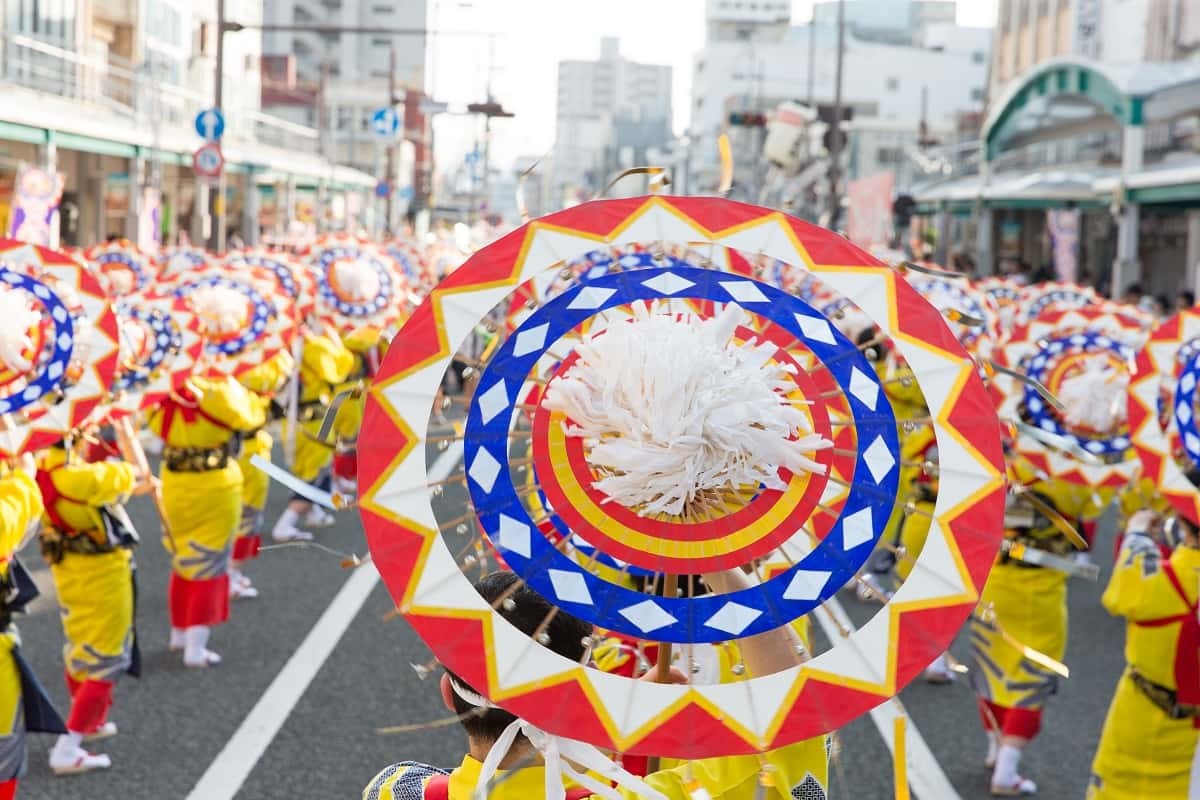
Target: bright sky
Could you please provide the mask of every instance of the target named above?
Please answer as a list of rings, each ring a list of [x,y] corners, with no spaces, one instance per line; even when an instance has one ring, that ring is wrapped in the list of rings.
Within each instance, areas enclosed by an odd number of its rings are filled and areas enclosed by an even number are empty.
[[[677,132],[686,128],[693,54],[704,45],[704,0],[452,0],[432,0],[429,24],[435,30],[496,32],[491,48],[486,38],[443,37],[434,46],[431,79],[435,97],[454,106],[484,99],[491,64],[492,95],[517,117],[493,122],[491,157],[494,165],[507,166],[516,156],[545,154],[554,144],[557,63],[561,60],[598,58],[601,36],[619,36],[623,55],[632,60],[673,66],[675,125]],[[460,162],[482,131],[482,123],[467,117],[442,117],[436,121],[437,161],[443,168]],[[958,0],[958,22],[968,26],[992,26],[997,0]],[[803,23],[811,17],[813,0],[793,0],[793,23]]]

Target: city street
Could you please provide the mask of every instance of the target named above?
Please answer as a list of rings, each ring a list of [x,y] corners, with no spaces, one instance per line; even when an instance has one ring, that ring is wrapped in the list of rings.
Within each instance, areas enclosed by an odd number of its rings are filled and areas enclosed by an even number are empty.
[[[104,798],[354,798],[377,771],[398,760],[416,760],[452,767],[462,756],[464,740],[456,725],[393,735],[378,735],[377,728],[435,721],[446,717],[432,679],[422,682],[409,664],[427,662],[430,653],[402,620],[384,621],[392,604],[371,566],[343,570],[336,556],[298,546],[266,551],[249,570],[263,596],[235,602],[231,621],[214,632],[212,645],[225,659],[218,668],[196,672],[185,669],[176,654],[166,653],[166,554],[157,540],[157,523],[149,503],[139,498],[129,506],[141,533],[138,627],[145,661],[144,677],[119,682],[113,716],[122,733],[94,748],[113,756],[113,769],[65,779],[51,776],[45,761],[52,737],[33,737],[28,773],[19,790],[22,800],[57,800],[65,796]],[[1024,772],[1038,782],[1044,798],[1081,798],[1109,699],[1121,667],[1122,625],[1098,606],[1103,584],[1076,583],[1071,590],[1071,642],[1066,661],[1074,672],[1049,707],[1042,736],[1023,762]],[[913,785],[941,770],[963,800],[988,797],[983,742],[971,694],[966,685],[933,686],[918,681],[900,696],[910,716],[909,755],[919,730],[937,763],[909,759]],[[891,798],[891,756],[872,719],[864,717],[837,734],[831,770],[832,798]],[[59,653],[62,641],[48,572],[32,546],[24,554],[45,594],[19,623],[26,654],[62,709],[66,708]],[[318,541],[341,552],[363,554],[366,546],[356,514],[344,511]],[[879,607],[860,604],[850,591],[840,597],[849,615],[861,622]],[[439,498],[448,512],[465,501],[459,486]],[[280,511],[284,492],[276,485],[267,519]],[[1111,531],[1101,536],[1097,552],[1111,552]],[[443,454],[430,450],[431,463]]]

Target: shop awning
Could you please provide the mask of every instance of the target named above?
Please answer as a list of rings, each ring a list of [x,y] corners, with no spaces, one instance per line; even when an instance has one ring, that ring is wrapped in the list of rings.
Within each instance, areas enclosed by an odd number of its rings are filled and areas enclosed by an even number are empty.
[[[147,155],[158,153],[167,162],[190,166],[192,152],[201,143],[192,131],[171,128],[155,132],[135,127],[122,117],[107,115],[101,110],[80,115],[78,106],[63,99],[17,87],[5,87],[6,102],[0,104],[0,138],[36,144],[52,142],[65,149],[129,158],[133,158],[140,152]],[[376,178],[363,172],[333,164],[313,154],[295,152],[253,142],[227,141],[222,145],[230,173],[251,173],[258,170],[270,169],[315,184],[323,182],[334,190],[362,190],[376,186]]]

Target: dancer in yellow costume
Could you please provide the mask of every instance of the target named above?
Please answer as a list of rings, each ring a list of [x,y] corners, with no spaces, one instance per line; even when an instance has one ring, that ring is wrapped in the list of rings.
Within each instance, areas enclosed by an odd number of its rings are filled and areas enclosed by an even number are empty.
[[[339,387],[345,383],[354,365],[354,355],[345,345],[334,330],[320,333],[310,332],[305,335],[301,356],[298,429],[295,433],[295,458],[292,468],[293,473],[302,480],[326,491],[331,489],[331,478],[328,470],[334,455],[334,445],[318,440],[321,424]],[[301,528],[302,521],[306,527],[327,526],[333,523],[333,517],[298,494],[294,495],[274,527],[271,535],[278,541],[311,540],[313,534]],[[285,426],[284,436],[294,435]]]
[[[363,800],[473,800],[486,785],[488,800],[531,800],[546,797],[547,765],[540,750],[521,733],[504,752],[491,753],[506,731],[520,721],[492,705],[458,678],[446,672],[439,683],[443,703],[460,718],[468,739],[468,751],[457,768],[446,770],[414,762],[400,762],[381,771],[363,791]],[[716,800],[790,800],[795,797],[822,800],[827,794],[813,768],[825,775],[826,743],[822,736],[762,754],[697,760],[652,773],[641,780],[618,767],[600,781],[607,786],[610,777],[617,783],[616,793],[622,798],[656,798],[660,800],[692,800],[703,795]],[[475,588],[489,602],[508,597],[515,602],[500,611],[518,628],[532,635],[552,609],[544,599],[523,585],[512,589],[518,578],[511,571],[488,574]],[[742,641],[741,654],[747,673],[764,676],[795,665],[796,638],[789,626]],[[544,628],[549,637],[548,647],[566,658],[581,661],[592,626],[560,610]],[[724,593],[742,585],[745,576],[736,571],[704,577]],[[587,800],[600,796],[562,777],[568,800]],[[489,754],[499,758],[497,771],[489,775],[485,767]],[[685,683],[688,678],[678,670],[672,670],[672,682]],[[770,767],[770,786],[763,785],[763,766]]]
[[[106,508],[122,503],[135,488],[135,472],[130,464],[114,461],[89,463],[60,445],[41,453],[37,478],[45,508],[41,532],[41,548],[54,581],[66,643],[64,647],[65,677],[72,701],[64,733],[49,754],[50,769],[60,775],[111,767],[109,756],[90,753],[82,748],[83,740],[104,738],[117,734],[116,724],[107,719],[117,679],[125,672],[138,673],[134,627],[134,569],[132,549],[137,543],[136,533],[122,522],[123,512]]]
[[[333,433],[336,438],[336,448],[331,467],[333,488],[341,495],[353,498],[357,493],[357,440],[363,417],[367,387],[377,371],[387,350],[388,341],[379,328],[365,325],[345,337],[344,344],[354,355],[354,365],[344,384],[339,388],[338,392],[351,392],[345,398],[337,412],[333,426]]]
[[[43,510],[41,494],[34,477],[36,468],[31,457],[26,457],[22,467],[0,477],[0,800],[13,800],[25,767],[27,732],[64,733],[66,729],[21,655],[19,634],[11,618],[38,594],[36,587],[15,558],[32,525],[38,520]]]
[[[264,425],[243,435],[238,463],[243,476],[242,515],[233,549],[230,576],[230,591],[233,598],[255,598],[259,592],[242,570],[246,562],[257,558],[261,544],[261,536],[264,523],[264,510],[268,499],[270,479],[264,472],[251,464],[251,457],[258,455],[267,460],[271,460],[274,439],[266,429],[266,420]],[[295,368],[295,361],[288,351],[280,351],[277,355],[260,365],[239,376],[239,381],[257,397],[265,410],[272,406],[272,399],[282,390]]]
[[[168,530],[164,540],[172,556],[169,600],[171,623],[170,649],[182,649],[185,666],[197,668],[219,663],[221,657],[207,648],[211,627],[229,619],[229,559],[241,518],[243,478],[236,459],[239,435],[258,429],[266,422],[263,403],[234,379],[226,376],[194,377],[149,416],[150,427],[165,442],[161,472],[163,503]]]
[[[1101,601],[1110,613],[1126,619],[1125,671],[1120,679],[1107,716],[1093,765],[1087,800],[1139,800],[1143,798],[1184,798],[1196,796],[1192,772],[1200,721],[1200,623],[1197,619],[1198,576],[1200,572],[1200,541],[1196,527],[1181,519],[1169,519],[1164,527],[1163,518],[1151,510],[1132,515],[1114,570]],[[1174,540],[1174,550],[1166,553],[1167,546]]]
[[[1017,773],[1021,752],[1040,730],[1044,705],[1057,690],[1058,675],[1026,657],[1016,643],[1029,647],[1056,661],[1062,661],[1067,643],[1067,573],[1013,559],[1005,553],[998,560],[986,582],[978,611],[969,621],[972,667],[970,674],[988,741],[988,753],[984,763],[993,768],[992,794],[1007,796],[1035,794],[1037,784]],[[1035,495],[1069,521],[1085,521],[1097,518],[1112,498],[1102,496],[1091,488],[1038,476],[1026,461],[1018,459],[1010,466],[1010,480]],[[1069,558],[1075,551],[1074,546],[1051,521],[1018,494],[1011,502],[1006,521],[1008,538],[1031,548]]]

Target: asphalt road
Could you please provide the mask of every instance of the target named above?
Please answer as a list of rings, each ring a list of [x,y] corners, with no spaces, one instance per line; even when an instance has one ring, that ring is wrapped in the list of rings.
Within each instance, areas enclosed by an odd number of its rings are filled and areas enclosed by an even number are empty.
[[[166,588],[168,565],[150,504],[138,498],[130,512],[142,533],[138,625],[145,661],[143,678],[119,683],[113,716],[122,734],[94,748],[112,755],[112,770],[65,778],[52,776],[45,762],[52,738],[32,736],[29,769],[19,791],[21,800],[58,800],[62,798],[202,798],[194,788],[351,576],[335,556],[296,548],[267,551],[249,570],[263,596],[235,603],[231,621],[215,632],[210,646],[225,657],[219,668],[187,671],[176,654],[167,654]],[[378,769],[403,758],[453,766],[460,759],[464,741],[454,726],[396,735],[378,735],[376,728],[441,719],[445,716],[433,680],[422,682],[409,664],[428,660],[429,652],[401,620],[383,621],[392,605],[382,584],[377,584],[258,759],[247,755],[249,772],[237,798],[355,798]],[[1105,711],[1121,667],[1122,626],[1098,605],[1106,574],[1099,584],[1074,583],[1071,593],[1071,641],[1066,661],[1074,670],[1047,712],[1043,734],[1023,762],[1023,773],[1039,782],[1044,798],[1082,798]],[[901,696],[912,721],[962,798],[986,798],[989,772],[982,767],[983,740],[970,691],[965,684],[937,687],[918,682]],[[866,717],[838,732],[830,798],[892,798],[891,756],[876,729]],[[65,712],[67,705],[61,674],[61,636],[48,573],[33,547],[24,554],[45,594],[19,622],[26,654]],[[319,541],[344,552],[366,552],[361,527],[355,514],[345,511]],[[843,592],[842,601],[851,615],[860,622],[876,611]],[[445,492],[440,502],[448,508],[463,506],[462,490]],[[276,486],[267,518],[274,519],[286,493]],[[1111,552],[1111,533],[1101,536],[1098,553]]]

